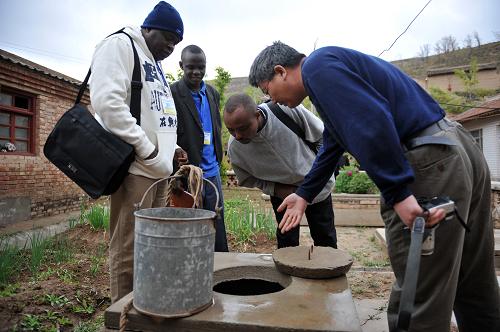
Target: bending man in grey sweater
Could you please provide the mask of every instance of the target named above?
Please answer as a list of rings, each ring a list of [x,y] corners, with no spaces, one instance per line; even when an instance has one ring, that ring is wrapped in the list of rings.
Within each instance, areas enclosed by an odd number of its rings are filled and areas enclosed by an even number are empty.
[[[240,186],[249,187],[257,187],[270,196],[277,222],[281,221],[283,214],[276,211],[278,207],[286,196],[294,192],[301,183],[314,161],[316,155],[303,140],[292,131],[273,114],[266,104],[256,105],[250,97],[244,94],[235,94],[228,99],[224,111],[224,122],[231,136],[228,145],[228,155]],[[329,246],[337,249],[337,243],[331,195],[331,191],[334,185],[333,175],[321,192],[305,210],[312,238],[315,246]],[[304,131],[306,140],[313,142],[321,140],[323,129],[323,122],[301,105],[291,109],[280,104],[281,109]],[[283,234],[277,229],[276,234],[279,248],[299,245],[299,226]]]

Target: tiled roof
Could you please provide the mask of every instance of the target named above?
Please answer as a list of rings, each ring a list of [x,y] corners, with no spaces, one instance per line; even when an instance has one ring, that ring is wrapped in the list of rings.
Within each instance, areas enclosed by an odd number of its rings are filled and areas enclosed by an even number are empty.
[[[73,78],[60,73],[45,67],[14,54],[6,51],[0,48],[0,58],[22,66],[34,71],[40,72],[51,77],[53,77],[75,85],[81,85],[81,81],[79,81]]]
[[[427,70],[427,76],[433,76],[447,74],[453,74],[455,70],[468,70],[470,67],[470,65],[466,65],[464,66],[447,67],[439,68],[431,68]],[[486,63],[478,64],[478,71],[486,70],[490,69],[491,70],[498,69],[496,68],[500,66],[498,62],[492,62],[490,63]]]
[[[500,115],[500,94],[499,94],[480,105],[478,107],[472,108],[460,114],[449,117],[452,119],[461,123],[476,119],[485,118],[490,117],[494,115]]]

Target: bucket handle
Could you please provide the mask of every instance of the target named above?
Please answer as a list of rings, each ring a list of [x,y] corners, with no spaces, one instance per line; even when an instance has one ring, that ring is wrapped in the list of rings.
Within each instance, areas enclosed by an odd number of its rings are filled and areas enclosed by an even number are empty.
[[[182,178],[183,177],[178,175],[174,175],[164,178],[160,179],[156,181],[147,189],[143,195],[141,200],[140,203],[135,204],[136,211],[137,210],[141,208],[144,201],[147,195],[151,189],[159,183],[170,179],[178,178]],[[209,183],[213,188],[216,194],[216,201],[215,208],[216,216],[218,217],[220,216],[220,212],[222,209],[219,205],[219,193],[215,184],[210,181],[210,180],[203,178],[203,180]],[[194,203],[192,207],[193,209],[194,207]]]

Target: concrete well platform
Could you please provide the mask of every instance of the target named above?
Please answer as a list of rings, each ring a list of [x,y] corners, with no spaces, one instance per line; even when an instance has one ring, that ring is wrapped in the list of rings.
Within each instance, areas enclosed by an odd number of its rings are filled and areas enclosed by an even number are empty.
[[[360,323],[347,281],[346,276],[330,279],[317,280],[292,277],[281,273],[276,269],[271,254],[215,253],[214,272],[214,297],[214,304],[207,309],[190,317],[174,319],[155,319],[139,313],[133,308],[128,312],[127,330],[146,331],[224,331],[238,332],[269,331],[361,331]],[[119,327],[119,320],[122,309],[134,294],[131,293],[108,308],[105,313],[105,331],[116,331]],[[270,291],[265,294],[255,295],[247,282],[255,281],[256,293]],[[260,282],[269,282],[270,287]],[[232,295],[234,291],[242,295]]]

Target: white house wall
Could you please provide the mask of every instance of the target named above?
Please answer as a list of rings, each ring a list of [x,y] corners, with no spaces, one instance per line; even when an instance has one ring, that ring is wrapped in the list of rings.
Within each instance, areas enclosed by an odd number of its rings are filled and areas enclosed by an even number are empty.
[[[483,149],[483,153],[488,163],[490,169],[492,180],[499,181],[500,179],[500,116],[490,118],[470,121],[463,124],[467,130],[472,131],[482,129]]]

